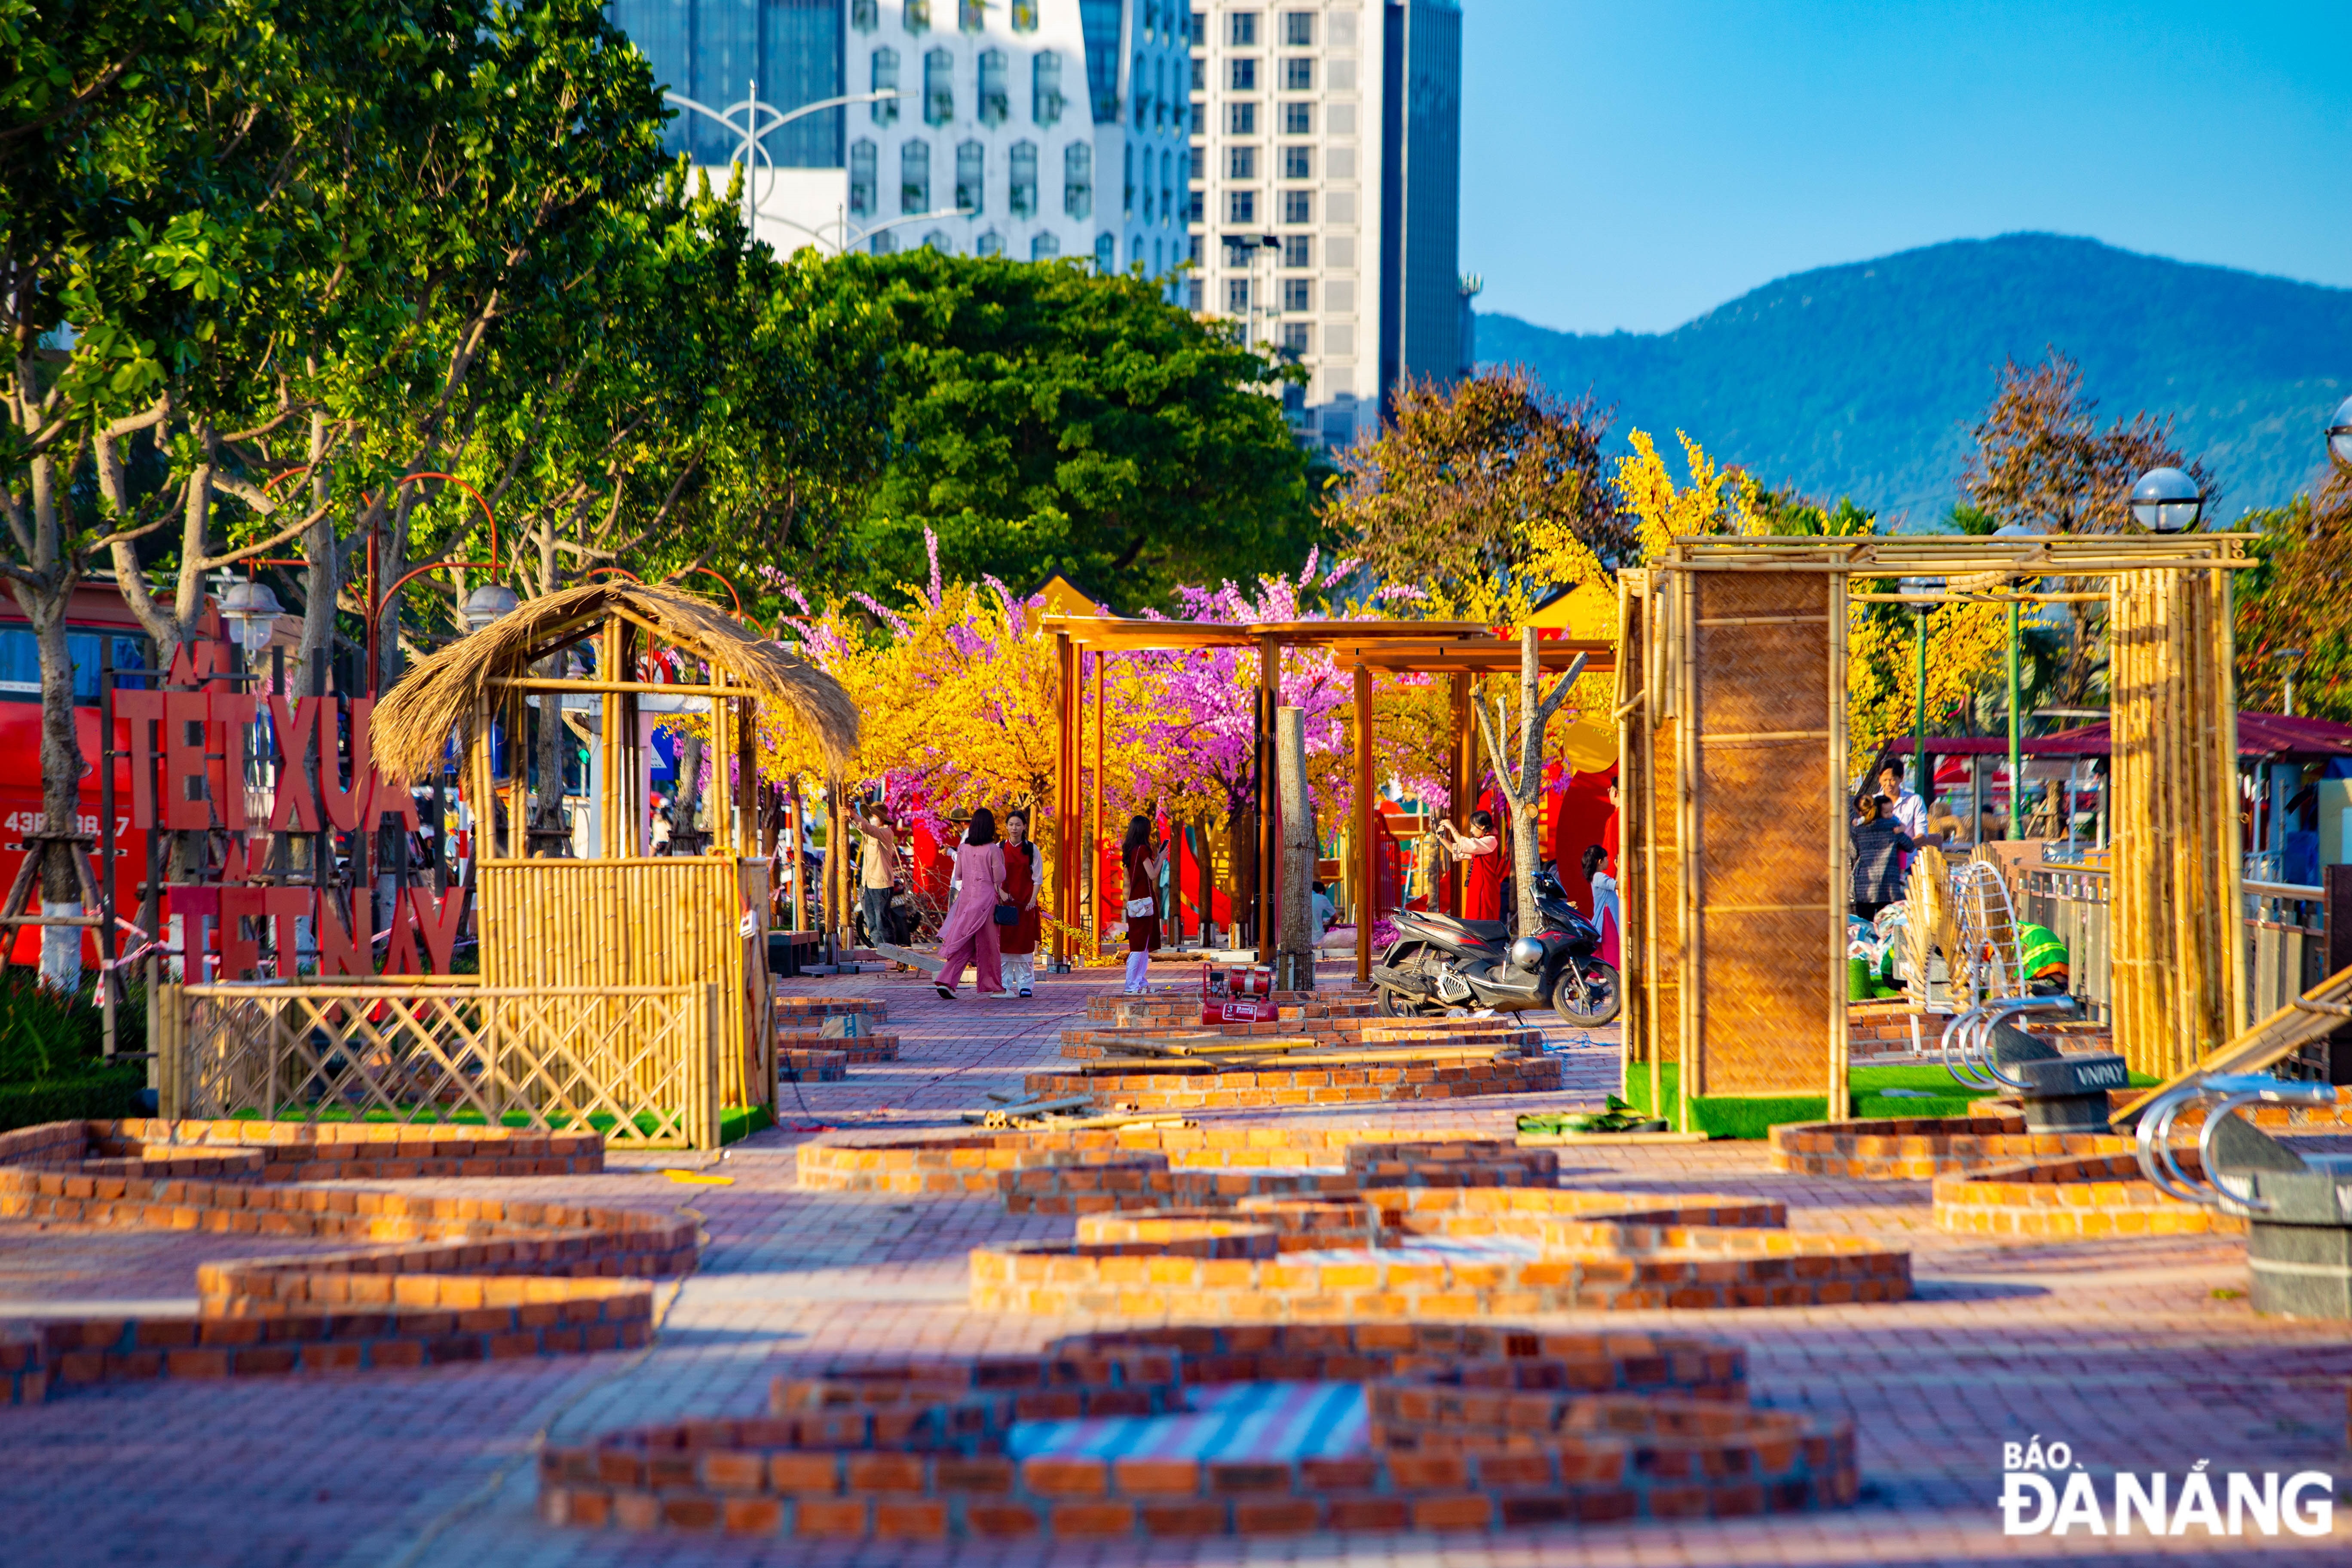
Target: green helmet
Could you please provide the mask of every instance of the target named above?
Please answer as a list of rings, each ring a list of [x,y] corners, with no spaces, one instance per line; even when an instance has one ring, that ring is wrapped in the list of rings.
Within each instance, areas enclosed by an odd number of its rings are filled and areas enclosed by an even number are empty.
[[[2052,931],[2042,925],[2027,922],[2018,927],[2018,944],[2022,973],[2026,978],[2032,979],[2069,969],[2069,954],[2066,946]]]

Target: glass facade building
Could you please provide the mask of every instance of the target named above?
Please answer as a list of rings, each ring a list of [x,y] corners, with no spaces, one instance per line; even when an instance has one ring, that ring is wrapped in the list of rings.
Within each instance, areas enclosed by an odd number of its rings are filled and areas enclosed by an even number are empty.
[[[845,94],[846,25],[850,7],[844,0],[608,0],[606,14],[649,58],[656,83],[721,112],[756,89],[760,100],[786,110]],[[841,168],[845,161],[845,112],[837,110],[811,115],[782,127],[765,139],[768,154],[779,166],[799,168]],[[740,143],[721,125],[682,110],[669,125],[665,145],[673,155],[684,151],[698,164],[723,168],[736,158]]]

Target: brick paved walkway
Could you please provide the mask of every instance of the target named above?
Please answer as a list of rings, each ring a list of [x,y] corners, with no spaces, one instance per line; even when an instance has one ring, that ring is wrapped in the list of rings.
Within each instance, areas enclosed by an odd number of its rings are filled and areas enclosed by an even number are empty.
[[[1076,1547],[838,1548],[548,1531],[533,1519],[532,1442],[677,1415],[758,1412],[772,1375],[862,1353],[1023,1350],[1093,1325],[1080,1320],[975,1316],[965,1308],[965,1249],[983,1240],[1066,1237],[1067,1218],[1006,1216],[993,1202],[797,1192],[792,1151],[812,1134],[778,1129],[730,1152],[730,1186],[680,1186],[650,1171],[530,1180],[398,1184],[419,1191],[579,1197],[701,1213],[710,1238],[702,1270],[677,1289],[660,1340],[648,1352],[391,1373],[104,1388],[0,1414],[0,1503],[9,1565],[110,1563],[528,1567],[614,1563],[1277,1563],[1451,1568],[1457,1564],[1925,1563],[2054,1559],[2182,1563],[2258,1552],[2265,1563],[2352,1563],[2352,1494],[2329,1541],[2001,1538],[1995,1508],[2002,1442],[2063,1439],[2092,1470],[2326,1470],[2352,1490],[2346,1432],[2352,1341],[2343,1326],[2258,1321],[2230,1291],[2243,1289],[2242,1247],[2232,1240],[2004,1246],[1935,1234],[1925,1185],[1775,1176],[1758,1144],[1583,1150],[1564,1162],[1573,1185],[1762,1194],[1790,1204],[1792,1226],[1897,1236],[1914,1250],[1920,1300],[1896,1307],[1634,1315],[1745,1342],[1760,1400],[1851,1415],[1859,1427],[1866,1495],[1852,1512],[1790,1519],[1480,1536],[1268,1539]],[[1107,977],[1049,979],[1033,1001],[943,1003],[905,977],[869,975],[805,984],[805,989],[886,996],[904,1059],[802,1089],[806,1114],[786,1095],[786,1122],[861,1131],[955,1124],[954,1111],[1058,1058],[1058,1033]],[[195,1238],[114,1237],[72,1250],[55,1236],[0,1238],[0,1298],[104,1300],[186,1296]],[[1565,1048],[1570,1089],[1557,1096],[1326,1112],[1339,1125],[1507,1128],[1518,1110],[1594,1104],[1612,1084],[1613,1030]]]

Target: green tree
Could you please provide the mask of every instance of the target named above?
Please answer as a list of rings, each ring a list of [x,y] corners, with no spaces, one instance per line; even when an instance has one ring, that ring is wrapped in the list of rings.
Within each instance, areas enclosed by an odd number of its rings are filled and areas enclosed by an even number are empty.
[[[926,248],[885,258],[852,254],[831,264],[848,287],[870,292],[891,321],[889,468],[867,501],[855,543],[864,565],[862,587],[880,588],[925,574],[924,530],[937,534],[942,568],[952,579],[1006,578],[1016,588],[1057,569],[1131,610],[1164,601],[1178,583],[1254,578],[1261,570],[1302,558],[1320,538],[1308,491],[1308,466],[1271,393],[1300,374],[1238,343],[1224,325],[1194,319],[1139,276],[1098,277],[1082,263],[1036,264],[948,257]]]
[[[2282,711],[2285,668],[2278,657],[2283,648],[2303,651],[2295,676],[2297,713],[2340,721],[2352,721],[2352,475],[2338,470],[2315,496],[2300,495],[2285,507],[2250,513],[2240,523],[2262,533],[2250,551],[2262,564],[2235,578],[2236,675],[2240,707],[2255,711]]]
[[[1347,548],[1385,582],[1433,588],[1450,602],[1471,603],[1525,574],[1538,556],[1536,536],[1561,527],[1607,564],[1638,554],[1634,533],[1602,471],[1600,448],[1611,419],[1590,395],[1568,403],[1548,395],[1526,369],[1486,370],[1455,383],[1410,382],[1398,391],[1392,422],[1339,458],[1344,477],[1326,510],[1330,524],[1351,541]]]
[[[2174,420],[2142,412],[2101,429],[2096,417],[2097,401],[2085,394],[2075,361],[2054,351],[2031,370],[2009,360],[1997,392],[1973,432],[1978,447],[1969,458],[1962,481],[1969,504],[2004,524],[2021,524],[2036,533],[2114,533],[2133,528],[2127,507],[2128,493],[2141,474],[2156,467],[2180,467],[2195,479],[2210,504],[2219,489],[2200,459],[2187,458],[2173,444]],[[2058,689],[2063,706],[2080,706],[2090,700],[2103,675],[2104,610],[2094,604],[2068,604],[2069,649]],[[2097,586],[2089,580],[2065,579],[2075,592]]]

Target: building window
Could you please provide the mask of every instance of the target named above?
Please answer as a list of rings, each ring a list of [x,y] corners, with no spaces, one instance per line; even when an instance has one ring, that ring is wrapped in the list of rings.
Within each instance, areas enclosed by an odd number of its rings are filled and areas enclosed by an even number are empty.
[[[1255,147],[1239,146],[1229,149],[1228,176],[1236,179],[1253,179],[1256,174]]]
[[[1146,58],[1139,52],[1134,58],[1131,78],[1131,97],[1135,127],[1139,130],[1144,129],[1149,120],[1150,86]]]
[[[944,230],[933,229],[925,235],[923,246],[943,255],[955,255],[955,248],[952,241]]]
[[[1312,193],[1299,189],[1282,192],[1282,221],[1286,224],[1307,224],[1312,221]]]
[[[1074,142],[1065,148],[1065,214],[1069,217],[1082,219],[1090,217],[1092,210],[1092,147],[1087,143]]]
[[[1255,222],[1255,193],[1245,191],[1229,192],[1228,205],[1228,221],[1238,223]]]
[[[1282,266],[1286,268],[1305,268],[1311,266],[1311,237],[1303,235],[1284,236],[1282,243]]]
[[[1311,300],[1312,282],[1308,279],[1283,279],[1281,286],[1282,308],[1286,312],[1305,312],[1312,310]]]
[[[1255,59],[1247,58],[1237,58],[1230,61],[1229,87],[1234,90],[1253,90],[1256,88]]]
[[[1190,280],[1186,289],[1188,308],[1194,312],[1201,312],[1204,308],[1204,286],[1201,279],[1194,278]]]
[[[1283,63],[1284,74],[1283,86],[1286,90],[1312,90],[1314,60],[1310,58],[1286,58]]]
[[[1003,51],[988,48],[980,54],[978,72],[979,92],[979,115],[982,122],[992,127],[1003,124],[1009,116],[1010,107],[1008,62]]]
[[[928,30],[930,24],[930,0],[904,0],[902,10],[902,24],[905,30],[912,34],[919,34]]]
[[[1013,0],[1009,9],[1012,30],[1022,33],[1034,32],[1038,28],[1038,9],[1035,0]]]
[[[998,257],[1003,254],[1004,242],[1001,234],[992,228],[982,234],[976,244],[976,254],[982,257]]]
[[[985,147],[977,140],[962,142],[957,148],[955,205],[960,212],[977,214],[983,211],[985,161]]]
[[[1193,102],[1191,130],[1193,134],[1205,134],[1208,123],[1207,105],[1204,100]]]
[[[1163,275],[1165,270],[1163,240],[1154,239],[1152,246],[1152,271],[1155,276]]]
[[[1292,47],[1311,47],[1314,42],[1314,13],[1300,11],[1293,11],[1284,14],[1284,44]]]
[[[878,26],[879,0],[853,0],[851,17],[853,26],[860,32],[871,32]]]
[[[876,49],[872,57],[871,76],[872,90],[896,92],[899,87],[899,55],[894,48],[884,47]],[[872,120],[878,124],[893,124],[899,119],[899,99],[892,97],[878,99],[872,103]]]
[[[854,216],[870,216],[877,211],[877,149],[871,140],[861,139],[852,143],[849,157],[849,210]]]
[[[1153,77],[1155,91],[1153,104],[1153,120],[1156,127],[1165,128],[1170,119],[1168,83],[1168,61],[1163,58],[1154,63]]]
[[[1131,237],[1129,249],[1130,267],[1139,268],[1142,266],[1145,253],[1143,237],[1139,234]]]
[[[1294,357],[1302,355],[1307,351],[1310,330],[1309,323],[1284,323],[1281,329],[1281,347],[1286,354]]]
[[[1202,264],[1203,245],[1202,237],[1194,236],[1189,237],[1189,247],[1188,258],[1191,264],[1197,267]]]
[[[1163,151],[1160,158],[1160,210],[1163,222],[1171,221],[1175,211],[1174,155]]]
[[[1228,130],[1231,134],[1247,135],[1255,133],[1255,103],[1235,103],[1229,105]]]
[[[1189,43],[1195,47],[1205,47],[1206,13],[1197,10],[1191,13],[1190,21]]]
[[[1188,221],[1192,223],[1202,223],[1205,221],[1205,195],[1203,192],[1195,191],[1191,193],[1187,216]]]
[[[1190,151],[1190,178],[1197,180],[1207,179],[1206,144],[1194,144]]]
[[[930,212],[930,146],[926,142],[908,142],[901,145],[901,213],[910,215]]]
[[[1123,215],[1129,219],[1133,216],[1135,203],[1134,147],[1130,142],[1124,150],[1123,171]]]
[[[984,0],[959,0],[959,24],[961,30],[968,33],[979,33],[985,27]]]
[[[1282,149],[1282,177],[1286,179],[1304,180],[1312,178],[1312,148],[1307,146],[1288,146]]]
[[[1231,44],[1243,46],[1255,45],[1257,41],[1257,14],[1251,12],[1238,12],[1231,15],[1229,21],[1229,40]]]
[[[1034,216],[1037,210],[1037,149],[1034,142],[1025,140],[1013,144],[1009,153],[1009,184],[1008,212],[1017,219]]]
[[[953,68],[953,55],[946,48],[936,48],[926,54],[924,67],[925,117],[927,122],[935,126],[947,124],[954,119]]]
[[[1206,88],[1206,58],[1196,58],[1191,61],[1192,74],[1192,89],[1195,91],[1204,91]]]
[[[1060,243],[1058,236],[1051,232],[1045,232],[1034,236],[1031,246],[1031,261],[1043,261],[1057,258],[1060,254]]]
[[[1282,105],[1282,131],[1285,135],[1311,135],[1314,130],[1313,118],[1313,104],[1305,102],[1292,102]]]
[[[1033,119],[1040,127],[1055,125],[1061,117],[1065,103],[1061,90],[1062,57],[1056,52],[1046,51],[1034,56],[1033,68]]]
[[[1234,314],[1245,314],[1249,309],[1249,284],[1247,279],[1228,279],[1226,286],[1226,308],[1229,312]]]
[[[869,253],[877,256],[893,255],[898,250],[898,239],[895,232],[886,230],[871,237],[868,243]]]
[[[1106,275],[1113,273],[1116,268],[1115,238],[1111,235],[1105,233],[1097,236],[1094,249],[1095,264],[1099,273]]]

